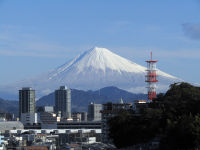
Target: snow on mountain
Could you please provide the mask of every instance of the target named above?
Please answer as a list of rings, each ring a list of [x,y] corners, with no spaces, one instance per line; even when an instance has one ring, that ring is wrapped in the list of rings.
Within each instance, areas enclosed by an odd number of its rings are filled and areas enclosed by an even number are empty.
[[[1,87],[0,90],[1,91],[9,93],[11,92],[17,94],[18,90],[25,86],[29,86],[35,88],[36,90],[37,97],[43,96],[55,90],[61,85],[66,85],[71,88],[81,89],[86,90],[93,90],[108,86],[114,86],[131,91],[135,93],[142,93],[146,92],[146,83],[144,82],[145,78],[146,71],[146,67],[144,67],[117,55],[105,48],[94,47],[80,55],[74,59],[70,62],[66,63],[59,67],[45,74],[43,74],[34,78],[15,83],[7,86]],[[159,79],[158,87],[158,91],[165,91],[170,84],[181,80],[175,77],[163,72],[158,70]]]

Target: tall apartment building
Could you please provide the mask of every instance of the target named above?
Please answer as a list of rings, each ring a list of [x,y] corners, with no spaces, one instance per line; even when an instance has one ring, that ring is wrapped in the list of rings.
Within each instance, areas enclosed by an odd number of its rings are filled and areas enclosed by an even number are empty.
[[[71,90],[65,86],[60,86],[60,89],[56,90],[55,91],[55,111],[58,115],[59,112],[61,112],[61,117],[63,118],[70,119],[71,117]]]
[[[102,110],[102,104],[94,104],[92,101],[88,106],[88,121],[100,121],[101,119],[101,115],[100,111]]]
[[[34,114],[35,112],[35,90],[30,87],[26,87],[22,88],[22,90],[19,90],[19,116],[21,120],[21,114],[25,113],[29,113]]]
[[[101,124],[102,132],[102,142],[105,143],[112,143],[112,141],[109,137],[109,128],[108,121],[110,118],[115,116],[123,112],[124,111],[132,111],[132,104],[130,103],[123,103],[122,99],[120,102],[121,103],[109,103],[103,104],[103,110],[101,111],[102,115],[102,126]]]

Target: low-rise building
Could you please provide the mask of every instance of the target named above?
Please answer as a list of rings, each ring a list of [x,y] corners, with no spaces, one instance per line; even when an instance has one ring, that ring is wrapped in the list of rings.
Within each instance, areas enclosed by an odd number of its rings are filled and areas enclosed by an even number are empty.
[[[74,121],[81,121],[81,113],[77,112],[73,112],[72,115],[73,122]]]
[[[24,125],[19,121],[2,121],[4,122],[0,122],[0,131],[5,132],[7,130],[11,130],[24,129]]]
[[[60,117],[56,117],[58,116],[54,113],[42,112],[41,111],[40,116],[41,128],[44,129],[57,129],[57,122],[60,122]]]
[[[31,125],[36,124],[38,123],[40,119],[39,120],[39,116],[38,113],[21,113],[21,121],[24,125],[29,124]]]
[[[74,112],[73,111],[72,116],[73,121],[87,121],[87,112]]]
[[[87,112],[80,112],[81,114],[81,121],[87,121]]]
[[[101,119],[101,115],[100,111],[102,110],[102,104],[96,104],[92,102],[88,105],[88,121],[100,121]]]
[[[4,136],[1,136],[0,134],[0,150],[6,150],[4,142],[6,142],[4,140]],[[1,135],[1,131],[0,133]]]
[[[52,106],[40,106],[36,108],[37,112],[46,112],[53,113],[54,111],[54,107]]]
[[[77,122],[73,122],[69,121],[71,122],[58,122],[57,124],[57,128],[60,129],[101,129],[101,121],[87,121]]]
[[[49,147],[47,146],[26,146],[25,145],[24,150],[49,150]]]
[[[135,100],[134,103],[133,109],[137,115],[140,115],[140,111],[143,109],[148,107],[148,103],[147,100]]]
[[[101,111],[102,115],[102,126],[101,124],[102,130],[102,142],[105,143],[112,143],[112,141],[113,140],[109,139],[109,128],[108,121],[110,118],[115,116],[121,113],[125,110],[130,110],[131,112],[132,108],[132,104],[130,103],[123,103],[122,99],[120,102],[121,103],[110,103],[112,102],[104,104],[103,105],[103,110]]]

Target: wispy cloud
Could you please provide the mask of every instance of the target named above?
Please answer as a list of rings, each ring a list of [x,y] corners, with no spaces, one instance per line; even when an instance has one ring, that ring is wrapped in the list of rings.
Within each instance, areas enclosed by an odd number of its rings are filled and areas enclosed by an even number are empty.
[[[187,37],[192,38],[190,39],[200,40],[200,25],[198,24],[184,23],[186,24],[182,24],[182,26],[184,33]]]
[[[121,55],[133,56],[143,58],[147,56],[148,56],[152,50],[154,56],[158,58],[172,58],[195,59],[200,59],[200,53],[199,49],[165,49],[156,47],[152,47],[148,46],[150,47],[119,47],[113,48],[117,50],[116,52]]]
[[[56,58],[54,57],[59,58],[64,57],[64,55],[60,54],[45,53],[30,52],[22,51],[15,51],[9,50],[3,49],[5,50],[0,50],[0,55],[9,56],[26,56],[41,57],[45,57]]]
[[[118,20],[120,21],[111,22],[113,21],[109,22],[108,21],[109,25],[104,31],[109,34],[115,34],[120,32],[123,31],[127,30],[128,27],[129,29],[129,27],[132,23],[130,21],[122,20]]]
[[[178,58],[193,59],[200,59],[200,53],[199,49],[179,49],[177,50],[155,50],[155,54],[160,57],[163,57],[168,58],[166,57],[174,58]]]
[[[8,42],[5,47],[0,45],[0,53],[1,55],[12,56],[30,56],[47,57],[55,57],[53,58],[60,57],[66,57],[66,54],[72,50],[73,49],[67,48],[67,47],[54,44],[48,43],[35,42],[23,43],[10,43]]]
[[[1,43],[0,44],[0,53],[1,55],[12,56],[29,56],[48,57],[67,57],[64,55],[72,51],[72,49],[71,48],[64,45],[61,45],[57,43],[43,39],[32,33],[26,32],[19,27],[17,27],[9,25],[1,25],[0,28],[1,33],[0,36]]]
[[[71,47],[57,43],[42,39],[36,35],[31,32],[25,32],[22,28],[10,25],[1,25],[0,28],[1,33],[0,36],[1,43],[0,44],[0,54],[7,56],[26,56],[43,57],[62,58],[66,58],[67,56],[72,57],[76,56],[78,53],[91,48],[93,46],[88,45],[76,46]],[[134,55],[141,58],[145,57],[152,49],[155,57],[164,58],[170,57],[171,58],[181,58],[196,59],[200,59],[200,53],[199,49],[165,49],[158,47],[147,46],[143,47],[119,47],[111,46],[109,50],[112,50],[118,54],[125,57]],[[196,25],[188,24],[183,25],[185,31],[191,38],[200,39],[200,26]],[[129,22],[123,21],[115,23],[123,26],[129,24]],[[154,29],[157,30],[157,28]]]

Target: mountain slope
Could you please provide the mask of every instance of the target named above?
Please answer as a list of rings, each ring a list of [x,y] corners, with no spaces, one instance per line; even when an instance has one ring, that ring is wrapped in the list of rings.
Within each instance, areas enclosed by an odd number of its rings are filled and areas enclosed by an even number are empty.
[[[72,106],[72,110],[75,111],[87,111],[88,104],[91,102],[94,102],[98,104],[102,104],[108,102],[119,102],[119,98],[120,100],[121,98],[126,102],[132,102],[135,100],[141,99],[145,99],[148,97],[144,94],[134,94],[124,90],[120,89],[116,87],[106,87],[96,91],[86,91],[74,89],[71,90],[71,94],[72,102],[71,100]],[[42,97],[37,101],[37,106],[53,106],[54,104],[54,93],[50,93],[49,95]]]
[[[144,94],[134,94],[124,90],[120,89],[116,87],[106,87],[96,91],[86,91],[74,89],[73,88],[71,94],[72,98],[72,111],[87,111],[88,104],[91,102],[99,103],[102,104],[108,102],[118,102],[121,97],[124,101],[125,102],[133,102],[134,100],[141,99],[145,99],[148,97]],[[0,112],[14,113],[16,117],[17,115],[18,117],[18,111],[19,107],[18,106],[19,102],[17,101],[5,100],[1,98],[0,99]],[[38,106],[54,106],[54,92],[42,97],[36,102],[37,107]]]
[[[131,91],[134,93],[139,93],[146,92],[145,85],[146,87],[145,78],[146,68],[128,60],[113,53],[107,49],[95,47],[85,52],[74,59],[71,62],[63,64],[63,65],[47,73],[31,79],[26,80],[13,84],[6,86],[0,88],[1,93],[0,94],[11,93],[15,92],[16,96],[18,91],[21,87],[28,86],[35,88],[36,90],[37,97],[40,97],[50,93],[56,89],[61,85],[66,85],[71,88],[86,90],[98,89],[103,87],[110,86],[114,86]],[[159,80],[158,87],[158,91],[166,91],[169,85],[170,84],[176,82],[180,80],[170,75],[158,70]]]
[[[16,101],[5,100],[1,98],[0,99],[0,112],[12,113],[16,115],[14,116],[18,116],[18,103],[20,102]]]

